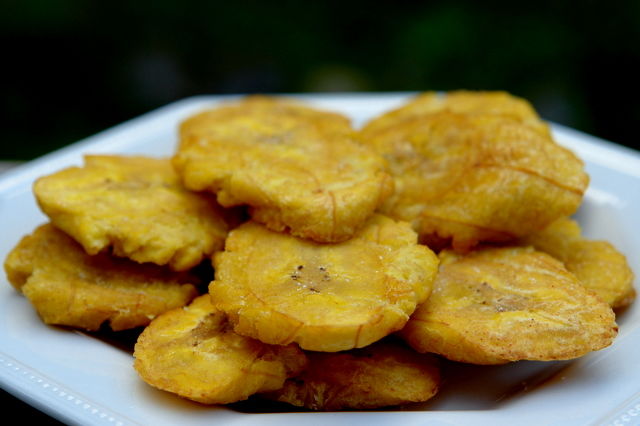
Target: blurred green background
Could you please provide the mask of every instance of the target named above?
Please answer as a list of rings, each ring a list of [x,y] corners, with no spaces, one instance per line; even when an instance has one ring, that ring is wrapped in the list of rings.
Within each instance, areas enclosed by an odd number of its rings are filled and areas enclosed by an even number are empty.
[[[196,94],[355,91],[410,91],[465,89],[501,89],[529,99],[544,117],[628,146],[640,148],[635,128],[639,121],[640,1],[526,2],[501,1],[365,2],[329,1],[319,2],[165,1],[97,2],[74,0],[5,0],[0,22],[3,51],[2,108],[3,135],[0,159],[30,159],[173,101]]]

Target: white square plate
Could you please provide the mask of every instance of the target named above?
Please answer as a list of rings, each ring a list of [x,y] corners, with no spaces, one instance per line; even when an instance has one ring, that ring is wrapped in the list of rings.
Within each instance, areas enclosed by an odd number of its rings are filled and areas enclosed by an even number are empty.
[[[249,413],[241,411],[243,406],[225,407],[205,407],[153,389],[142,382],[133,370],[131,354],[113,345],[82,333],[44,325],[24,297],[18,294],[0,274],[0,383],[4,389],[66,423],[89,424],[209,425],[215,423],[282,425],[332,425],[428,424],[432,425],[593,424],[640,424],[640,369],[636,367],[640,346],[640,309],[636,304],[619,316],[620,334],[612,346],[574,361],[545,363],[523,362],[497,367],[462,366],[451,371],[438,396],[431,401],[397,410],[326,413]],[[81,164],[83,153],[147,154],[153,156],[170,156],[176,147],[176,124],[189,115],[229,97],[204,96],[186,99],[145,115],[5,173],[0,179],[0,259],[4,258],[21,237],[46,220],[37,207],[31,192],[33,179],[71,165]],[[640,271],[640,234],[637,227],[640,214],[640,153],[560,126],[552,126],[557,141],[573,150],[586,162],[591,184],[577,217],[588,237],[609,239],[627,256],[634,271]],[[321,107],[341,111],[351,116],[355,125],[406,100],[408,94],[385,94],[308,95],[299,97]]]

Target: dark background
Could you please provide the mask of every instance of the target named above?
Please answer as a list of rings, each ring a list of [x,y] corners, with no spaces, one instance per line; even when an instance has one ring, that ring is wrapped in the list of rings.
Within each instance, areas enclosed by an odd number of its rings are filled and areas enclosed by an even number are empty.
[[[3,2],[0,30],[3,51],[1,112],[2,132],[0,159],[30,159],[181,98],[197,94],[247,93],[258,92],[382,91],[473,89],[503,89],[530,100],[543,117],[619,143],[640,148],[635,128],[640,120],[640,1],[525,2],[501,1],[367,2],[329,1],[320,2],[152,1],[9,0]]]

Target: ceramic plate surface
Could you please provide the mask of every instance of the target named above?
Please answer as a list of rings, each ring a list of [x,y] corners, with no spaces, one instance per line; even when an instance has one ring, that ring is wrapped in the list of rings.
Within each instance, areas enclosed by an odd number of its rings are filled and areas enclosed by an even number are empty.
[[[640,309],[637,303],[619,316],[620,334],[611,347],[574,361],[558,362],[522,362],[496,367],[459,366],[454,369],[447,368],[447,380],[438,396],[426,403],[404,407],[400,410],[326,413],[268,413],[245,403],[230,407],[208,407],[193,403],[156,390],[143,383],[132,368],[132,354],[112,342],[70,330],[44,325],[26,300],[9,285],[4,274],[0,274],[0,385],[9,392],[66,423],[108,425],[142,424],[155,425],[206,425],[226,423],[237,425],[365,425],[400,424],[407,426],[420,424],[439,425],[523,425],[640,424]],[[170,156],[175,149],[177,124],[187,116],[229,98],[204,96],[190,98],[167,106],[7,172],[0,177],[0,258],[4,258],[21,237],[47,220],[37,207],[31,192],[32,183],[38,177],[72,165],[82,164],[82,154],[110,153]],[[640,153],[555,124],[553,129],[557,142],[574,150],[585,162],[592,181],[577,216],[587,237],[609,239],[626,255],[636,273],[640,275]],[[351,116],[356,127],[372,116],[403,103],[409,94],[300,95],[316,106],[341,111]]]

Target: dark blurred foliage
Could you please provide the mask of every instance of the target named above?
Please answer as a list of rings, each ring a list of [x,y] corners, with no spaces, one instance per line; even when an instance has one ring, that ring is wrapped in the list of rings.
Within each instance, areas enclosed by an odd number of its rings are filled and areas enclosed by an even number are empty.
[[[0,159],[29,159],[180,98],[200,94],[271,92],[451,90],[461,88],[506,90],[531,100],[544,117],[620,143],[640,148],[634,128],[640,120],[640,67],[640,1],[578,2],[556,1],[521,2],[505,1],[362,2],[334,1],[312,2],[277,2],[140,0],[132,2],[64,0],[4,0],[0,28],[3,51],[1,116],[3,137]]]

